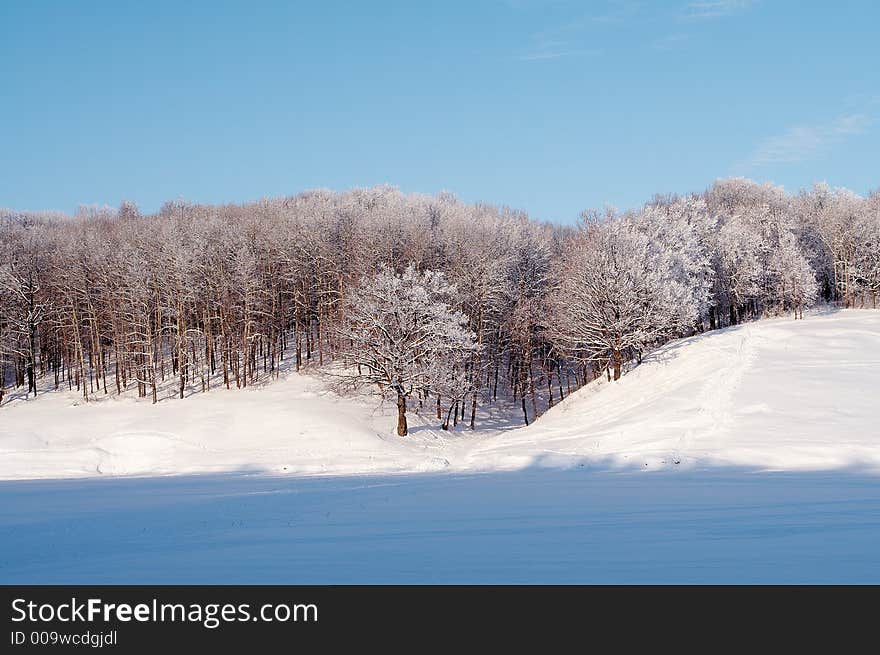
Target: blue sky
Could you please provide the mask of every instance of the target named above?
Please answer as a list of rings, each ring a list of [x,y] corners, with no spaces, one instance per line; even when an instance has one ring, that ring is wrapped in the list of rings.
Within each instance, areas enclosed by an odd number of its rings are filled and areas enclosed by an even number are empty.
[[[822,180],[864,193],[880,185],[880,4],[872,1],[717,0],[656,2],[536,0],[301,2],[34,2],[3,0],[0,7],[0,207],[74,211],[79,204],[117,204],[128,198],[150,212],[167,199],[183,198],[200,202],[237,202],[320,187],[340,189],[386,183],[419,193],[450,190],[463,199],[511,205],[542,219],[570,223],[584,209],[609,203],[621,208],[639,205],[656,192],[700,191],[718,177],[743,175],[795,189]]]

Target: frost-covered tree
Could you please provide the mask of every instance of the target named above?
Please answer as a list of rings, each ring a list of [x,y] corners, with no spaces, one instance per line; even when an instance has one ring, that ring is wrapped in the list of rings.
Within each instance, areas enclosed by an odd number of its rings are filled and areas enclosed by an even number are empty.
[[[756,318],[763,314],[793,309],[798,316],[805,305],[811,304],[818,295],[817,276],[825,273],[825,248],[814,224],[805,219],[803,210],[807,203],[800,199],[795,202],[782,188],[738,178],[716,182],[706,195],[709,208],[717,217],[719,225],[715,241],[717,278],[715,291],[717,307],[726,307],[730,325],[746,318]]]
[[[10,222],[3,225],[2,259],[0,263],[0,327],[4,337],[4,343],[0,344],[4,361],[11,357],[21,363],[20,369],[26,382],[28,393],[37,394],[36,382],[39,347],[39,333],[52,307],[52,298],[47,292],[45,280],[48,261],[45,250],[48,240],[46,232],[39,225],[29,228],[17,223]]]
[[[859,235],[859,247],[856,254],[857,266],[860,274],[862,287],[866,296],[870,297],[869,301],[863,298],[862,306],[877,308],[877,297],[880,292],[880,190],[868,197],[860,224]]]
[[[666,202],[650,203],[632,218],[637,229],[648,237],[653,247],[655,256],[661,260],[661,267],[671,288],[681,295],[680,300],[670,302],[680,304],[685,314],[689,313],[693,322],[687,329],[698,324],[701,328],[703,319],[708,317],[712,306],[711,291],[715,283],[716,272],[713,266],[712,234],[717,228],[717,218],[709,212],[705,200],[695,196],[673,198]]]
[[[529,225],[523,216],[516,232],[513,250],[508,269],[508,310],[504,325],[510,373],[509,382],[515,400],[519,398],[525,424],[529,424],[526,395],[531,406],[533,419],[538,414],[535,377],[535,360],[546,348],[542,336],[545,331],[546,319],[543,302],[549,287],[552,250],[551,234],[540,226]]]
[[[823,183],[814,185],[810,192],[802,193],[798,200],[798,209],[803,221],[809,226],[824,250],[824,272],[829,270],[831,293],[833,299],[842,300],[845,307],[852,306],[860,291],[860,276],[858,268],[858,260],[864,243],[859,234],[861,221],[867,210],[865,199],[847,189],[833,189]]]
[[[771,272],[774,283],[773,294],[778,306],[781,311],[793,310],[795,318],[803,318],[803,307],[812,305],[818,295],[818,286],[815,273],[799,247],[793,235],[789,234],[783,236],[773,253],[771,263]]]
[[[395,399],[398,410],[397,435],[407,435],[407,397],[422,390],[442,390],[478,349],[473,332],[467,328],[467,318],[449,305],[457,290],[447,282],[442,272],[420,271],[411,263],[400,275],[385,264],[377,274],[366,278],[349,293],[345,301],[345,315],[337,331],[344,363],[342,370],[336,373],[346,386],[369,386],[384,397]]]
[[[434,245],[432,266],[445,266],[448,278],[456,287],[455,299],[459,308],[468,316],[470,329],[475,333],[480,349],[476,351],[468,368],[470,398],[438,394],[437,405],[437,419],[445,418],[444,423],[448,426],[450,414],[454,425],[456,418],[456,405],[460,403],[463,421],[465,403],[470,400],[470,429],[475,427],[479,391],[485,387],[488,396],[493,393],[497,398],[497,382],[504,352],[500,340],[501,332],[511,300],[511,288],[510,272],[513,267],[513,241],[516,231],[506,219],[487,207],[480,207],[480,220],[471,220],[461,205],[451,205],[448,196],[441,206],[445,213],[441,214],[435,208]],[[438,233],[442,217],[448,220],[443,234]],[[446,411],[442,407],[443,402],[447,404]]]
[[[615,380],[620,378],[624,361],[629,353],[639,354],[645,348],[671,335],[690,329],[700,310],[701,292],[695,292],[693,282],[680,258],[669,253],[646,232],[639,229],[638,222],[632,218],[612,217],[603,221],[587,224],[581,234],[573,239],[565,255],[566,264],[551,298],[551,337],[569,351],[580,351],[588,358],[602,362],[612,371]]]

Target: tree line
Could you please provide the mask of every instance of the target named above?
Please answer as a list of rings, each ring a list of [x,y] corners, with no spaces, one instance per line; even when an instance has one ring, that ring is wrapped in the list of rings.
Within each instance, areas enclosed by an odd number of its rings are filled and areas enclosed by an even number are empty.
[[[406,195],[388,186],[344,192],[312,191],[290,197],[222,207],[169,201],[156,214],[144,215],[130,202],[116,209],[84,207],[74,216],[0,210],[0,404],[9,387],[36,395],[39,385],[77,390],[85,400],[132,389],[155,403],[171,383],[178,398],[216,386],[245,388],[278,375],[282,367],[321,367],[345,387],[366,385],[395,400],[399,408],[398,433],[406,434],[406,399],[429,405],[444,428],[463,422],[474,428],[480,406],[504,395],[520,405],[526,425],[539,413],[539,397],[548,407],[597,376],[619,379],[627,362],[665,341],[767,315],[789,313],[796,317],[818,300],[875,308],[880,284],[880,193],[865,197],[821,184],[792,195],[777,187],[738,178],[719,181],[702,194],[658,196],[633,212],[586,211],[577,227],[535,222],[522,212],[503,207],[464,203],[449,195]]]

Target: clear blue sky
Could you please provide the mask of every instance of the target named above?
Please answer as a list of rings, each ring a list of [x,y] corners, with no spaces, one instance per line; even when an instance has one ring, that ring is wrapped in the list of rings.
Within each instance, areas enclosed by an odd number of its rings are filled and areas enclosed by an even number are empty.
[[[573,221],[584,208],[610,203],[621,208],[639,205],[655,192],[703,190],[716,177],[743,175],[796,188],[821,180],[863,193],[880,185],[880,3],[873,1],[720,0],[655,2],[535,0],[408,1],[212,2],[63,2],[0,0],[0,207],[74,211],[79,204],[117,204],[129,198],[150,212],[168,198],[224,203],[288,194],[319,186],[339,190],[388,182],[406,191],[433,192],[448,189],[467,201],[480,200],[522,208],[541,220]]]

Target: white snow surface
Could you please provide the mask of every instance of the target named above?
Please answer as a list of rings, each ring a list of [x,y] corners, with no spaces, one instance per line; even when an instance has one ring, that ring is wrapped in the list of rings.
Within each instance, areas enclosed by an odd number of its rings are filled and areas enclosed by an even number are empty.
[[[313,477],[225,474],[142,478],[130,477],[0,482],[0,584],[238,584],[617,583],[790,583],[880,583],[880,486],[875,475],[840,471],[759,473],[720,468],[698,471],[617,472],[576,467],[568,470],[541,468],[494,473]]]
[[[394,435],[394,407],[377,408],[374,398],[342,398],[330,393],[319,376],[290,373],[278,380],[247,390],[218,389],[158,403],[110,395],[87,403],[74,391],[46,391],[34,399],[16,398],[0,407],[0,480],[241,472],[281,475],[340,475],[459,471],[515,470],[536,466],[658,469],[724,466],[766,470],[880,469],[880,311],[849,310],[809,314],[805,320],[779,319],[759,321],[676,341],[654,351],[616,383],[599,380],[566,398],[528,427],[517,427],[522,416],[504,403],[484,406],[478,413],[478,430],[441,431],[427,407],[423,416],[411,401],[411,434],[403,439]]]

